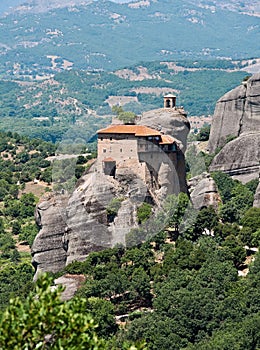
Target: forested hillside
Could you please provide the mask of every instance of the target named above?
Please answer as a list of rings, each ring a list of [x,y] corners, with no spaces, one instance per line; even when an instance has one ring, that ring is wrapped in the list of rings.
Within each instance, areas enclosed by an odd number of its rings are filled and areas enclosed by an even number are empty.
[[[223,94],[241,83],[248,73],[238,70],[245,66],[245,62],[239,61],[216,60],[204,61],[185,60],[172,62],[168,61],[144,62],[140,65],[131,66],[114,72],[99,72],[69,71],[58,73],[52,78],[42,81],[36,80],[22,81],[0,80],[0,91],[1,95],[0,108],[1,129],[14,131],[34,137],[39,137],[47,141],[55,142],[60,141],[67,130],[75,126],[84,124],[85,130],[88,130],[89,137],[94,137],[95,131],[110,123],[111,108],[112,104],[123,104],[125,110],[130,110],[138,114],[145,111],[162,107],[164,94],[171,92],[177,95],[177,105],[183,105],[189,116],[194,115],[207,115],[213,113],[216,102]]]
[[[0,20],[0,74],[5,76],[15,74],[51,74],[55,71],[72,68],[90,70],[96,69],[111,70],[148,60],[183,59],[191,57],[195,59],[212,58],[228,58],[236,59],[260,57],[259,47],[254,43],[259,42],[259,26],[257,6],[254,2],[249,5],[247,1],[229,4],[218,1],[186,1],[180,0],[138,1],[128,4],[120,4],[108,1],[70,1],[42,1],[28,2],[23,7]]]
[[[83,283],[71,303],[62,303],[59,299],[58,292],[51,292],[50,285],[47,280],[40,279],[36,292],[39,298],[34,298],[34,293],[26,297],[31,281],[31,273],[28,265],[19,265],[13,268],[13,273],[6,269],[1,269],[1,289],[6,297],[20,295],[20,301],[13,302],[3,317],[0,326],[3,330],[0,336],[0,344],[15,344],[19,350],[26,340],[30,341],[31,349],[46,337],[46,329],[54,335],[48,340],[50,344],[67,344],[68,349],[84,344],[104,339],[95,349],[130,349],[130,344],[136,343],[136,349],[142,348],[155,350],[178,349],[192,350],[199,349],[238,349],[258,350],[260,343],[260,294],[260,257],[255,248],[259,246],[260,238],[259,226],[260,208],[252,208],[253,196],[257,184],[255,180],[244,185],[221,173],[214,173],[213,176],[218,186],[222,202],[217,213],[212,207],[204,208],[195,215],[192,225],[182,228],[182,218],[189,203],[188,197],[183,193],[178,196],[169,196],[153,221],[164,220],[164,229],[142,243],[132,246],[133,237],[144,237],[145,229],[130,231],[128,241],[130,247],[119,246],[99,252],[93,252],[82,262],[74,262],[52,278],[66,274],[74,277],[78,275]],[[45,322],[53,328],[41,328],[37,326]],[[98,326],[94,329],[91,325],[87,326],[92,318]],[[148,219],[150,213],[148,210],[142,218],[143,222]],[[19,326],[25,331],[25,337],[20,337]],[[13,315],[18,315],[23,321],[22,326],[17,320]],[[3,310],[6,306],[6,299],[2,298],[1,303]],[[7,287],[7,283],[12,283],[13,293]],[[63,323],[70,329],[69,334],[63,327]],[[24,288],[17,288],[18,279]],[[149,220],[145,231],[149,234]],[[80,315],[71,323],[75,315]],[[140,345],[146,342],[146,346]]]

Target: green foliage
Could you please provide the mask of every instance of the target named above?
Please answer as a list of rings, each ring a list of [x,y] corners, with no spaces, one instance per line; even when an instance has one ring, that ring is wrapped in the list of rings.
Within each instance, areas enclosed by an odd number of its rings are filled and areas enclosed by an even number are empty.
[[[241,220],[241,225],[242,223],[243,227],[240,233],[241,239],[244,243],[250,246],[252,246],[259,247],[260,243],[260,209],[252,207],[252,208],[248,209],[245,213]]]
[[[218,224],[219,219],[217,214],[213,207],[209,206],[211,207],[201,209],[198,214],[194,223],[194,227],[191,233],[189,238],[193,240],[196,240],[207,230],[209,234],[213,232],[215,228]]]
[[[29,223],[25,225],[21,228],[21,231],[19,235],[19,240],[23,241],[29,244],[30,248],[31,247],[36,236],[39,231],[39,229],[35,223],[31,224],[32,223]]]
[[[143,202],[137,209],[137,213],[138,223],[141,224],[145,222],[150,216],[152,212],[152,206],[149,204],[145,202]]]
[[[17,262],[7,264],[1,267],[0,274],[0,311],[4,310],[8,304],[10,298],[13,298],[18,295],[23,299],[27,295],[31,289],[32,280],[34,272],[31,263],[23,263],[17,264]]]
[[[67,303],[63,303],[60,298],[61,288],[51,290],[51,280],[41,277],[37,283],[35,294],[31,292],[24,302],[19,298],[10,300],[10,304],[3,314],[1,320],[0,327],[1,331],[0,336],[0,347],[4,349],[45,349],[49,348],[58,349],[77,349],[81,348],[96,349],[106,349],[105,342],[98,338],[95,333],[95,327],[94,322],[91,316],[85,313],[86,302],[82,299],[75,299]]]
[[[260,228],[260,208],[258,208],[252,207],[246,211],[241,221],[242,225],[248,227],[254,232]]]
[[[115,334],[118,329],[118,327],[115,321],[114,312],[114,305],[110,302],[106,300],[99,298],[91,297],[86,300],[86,311],[91,314],[94,320],[97,325],[96,330],[97,335],[104,338],[110,338],[114,334]]]
[[[255,182],[244,185],[240,182],[238,180],[234,180],[226,174],[221,172],[213,172],[212,176],[216,183],[222,200],[223,204],[220,208],[220,216],[223,220],[223,221],[232,223],[240,221],[246,211],[251,207],[253,203],[255,186]]]
[[[206,125],[202,127],[199,132],[197,136],[197,140],[200,141],[207,141],[209,139],[210,131],[210,125]]]
[[[233,189],[235,185],[235,181],[230,177],[226,174],[222,172],[215,172],[211,174],[213,178],[216,183],[223,202],[224,203],[231,199],[232,195],[231,194]]]
[[[122,107],[120,106],[113,106],[112,108],[112,112],[116,114],[117,118],[123,122],[125,124],[133,124],[135,121],[136,116],[135,115],[133,112],[128,111],[124,111]]]
[[[125,199],[121,198],[113,198],[108,205],[106,209],[107,214],[109,223],[110,222],[112,222],[117,215],[119,209],[120,209],[122,201]]]
[[[192,146],[189,146],[185,154],[185,158],[187,165],[187,176],[189,177],[193,177],[202,174],[206,169],[204,154],[203,153],[198,151],[195,145],[190,145]]]

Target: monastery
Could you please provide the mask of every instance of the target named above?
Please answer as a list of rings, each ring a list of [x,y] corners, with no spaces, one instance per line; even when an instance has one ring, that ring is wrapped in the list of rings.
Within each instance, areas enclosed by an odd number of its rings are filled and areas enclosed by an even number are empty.
[[[175,192],[171,183],[176,180],[176,170],[179,166],[178,161],[180,158],[181,152],[179,146],[179,141],[170,135],[166,135],[159,131],[144,125],[126,124],[115,124],[98,131],[98,157],[99,171],[106,175],[114,177],[116,179],[131,173],[137,176],[147,185],[150,190],[159,190],[162,184],[162,177],[167,167],[167,174],[171,173],[171,178],[168,179],[169,194]],[[175,109],[176,96],[167,94],[164,98],[164,109]]]

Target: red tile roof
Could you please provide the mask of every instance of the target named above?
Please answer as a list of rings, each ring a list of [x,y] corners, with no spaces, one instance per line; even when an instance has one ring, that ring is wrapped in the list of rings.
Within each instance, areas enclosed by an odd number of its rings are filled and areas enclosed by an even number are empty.
[[[139,125],[112,125],[108,127],[100,130],[96,133],[101,134],[133,134],[136,136],[161,136],[160,132],[154,129],[145,126]]]
[[[176,140],[172,137],[169,135],[163,135],[161,136],[162,140],[160,143],[161,144],[171,144],[176,143]]]

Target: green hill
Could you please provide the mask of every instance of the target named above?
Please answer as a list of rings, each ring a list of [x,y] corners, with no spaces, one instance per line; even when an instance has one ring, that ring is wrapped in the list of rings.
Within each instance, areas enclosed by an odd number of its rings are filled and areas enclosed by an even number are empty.
[[[86,2],[85,5],[69,5],[70,1],[65,2],[64,7],[51,9],[46,4],[42,11],[35,5],[28,4],[23,11],[16,11],[0,20],[0,74],[5,77],[9,75],[44,75],[68,68],[113,70],[123,66],[131,65],[141,61],[170,60],[190,57],[194,59],[224,57],[241,58],[260,57],[260,49],[255,43],[259,41],[259,22],[258,17],[248,15],[242,12],[234,11],[227,6],[210,6],[210,2],[197,3],[192,1],[170,0],[149,1],[147,6],[142,6],[138,3],[120,4],[103,0]]]

